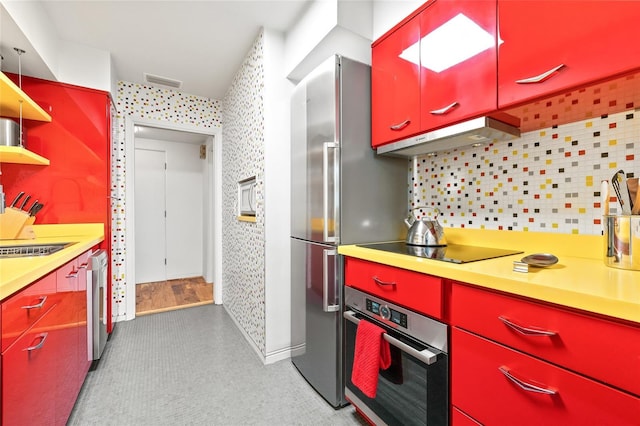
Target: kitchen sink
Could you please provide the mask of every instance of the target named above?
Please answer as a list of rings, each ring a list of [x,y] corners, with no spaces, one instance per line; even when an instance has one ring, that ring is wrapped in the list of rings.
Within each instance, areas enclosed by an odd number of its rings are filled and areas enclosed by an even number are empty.
[[[52,254],[67,247],[75,243],[55,243],[53,244],[32,244],[22,245],[0,246],[0,258],[32,257],[35,256],[44,256]]]

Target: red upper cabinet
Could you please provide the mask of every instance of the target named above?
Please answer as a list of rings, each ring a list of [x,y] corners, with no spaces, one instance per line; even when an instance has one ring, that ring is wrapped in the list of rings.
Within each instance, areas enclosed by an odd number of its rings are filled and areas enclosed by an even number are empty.
[[[372,147],[376,147],[485,114],[497,109],[496,1],[450,0],[434,0],[425,4],[391,33],[372,45]]]
[[[416,17],[409,21],[385,38],[375,43],[372,48],[372,146],[374,147],[418,133],[420,129],[420,73],[419,58],[420,18]]]
[[[637,34],[637,22],[640,15],[640,1],[552,1],[498,0],[499,29],[498,76],[498,101],[501,108],[507,107],[626,72],[639,67],[640,44],[635,42]]]
[[[496,88],[497,84],[496,19],[497,1],[466,1],[438,0],[420,15],[421,27],[420,57],[421,69],[421,129],[427,131],[497,110]]]

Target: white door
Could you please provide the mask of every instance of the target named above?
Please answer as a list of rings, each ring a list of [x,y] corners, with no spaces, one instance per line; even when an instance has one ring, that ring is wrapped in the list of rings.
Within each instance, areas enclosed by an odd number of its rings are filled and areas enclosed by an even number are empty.
[[[136,284],[166,280],[166,167],[166,151],[161,151],[135,148],[135,182],[134,186],[135,196],[135,271]]]

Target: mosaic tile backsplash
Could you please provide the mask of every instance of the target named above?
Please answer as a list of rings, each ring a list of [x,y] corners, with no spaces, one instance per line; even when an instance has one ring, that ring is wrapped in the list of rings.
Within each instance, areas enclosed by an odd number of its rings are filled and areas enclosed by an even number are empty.
[[[408,185],[410,208],[421,206],[437,207],[441,213],[439,220],[444,227],[600,235],[602,230],[601,219],[600,185],[602,180],[610,181],[615,171],[624,170],[628,178],[640,176],[640,111],[627,111],[525,133],[520,138],[510,142],[501,142],[482,147],[460,149],[449,152],[441,152],[432,157],[420,156],[410,160]],[[621,212],[612,189],[609,207],[612,215]],[[418,216],[428,211],[416,210]]]

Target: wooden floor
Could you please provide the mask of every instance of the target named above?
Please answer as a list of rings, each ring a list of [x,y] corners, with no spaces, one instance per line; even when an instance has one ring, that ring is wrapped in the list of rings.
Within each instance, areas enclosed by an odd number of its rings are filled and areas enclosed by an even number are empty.
[[[191,278],[179,279],[159,282],[141,283],[136,285],[136,314],[137,316],[179,309],[213,303],[213,284],[206,283],[203,277],[195,277]]]

